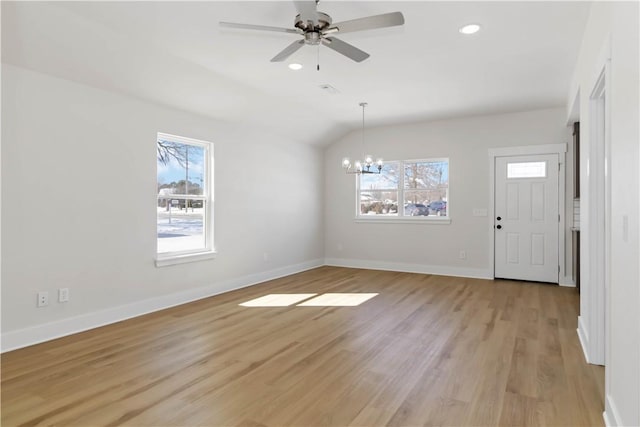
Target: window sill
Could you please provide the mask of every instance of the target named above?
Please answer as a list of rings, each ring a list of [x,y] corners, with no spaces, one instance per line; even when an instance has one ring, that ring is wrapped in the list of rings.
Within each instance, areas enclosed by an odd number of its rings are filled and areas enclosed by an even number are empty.
[[[158,257],[155,261],[156,267],[163,267],[167,266],[187,263],[200,261],[212,259],[216,258],[218,252],[212,251],[207,252],[202,252],[186,254],[177,255],[173,255]]]
[[[407,224],[409,223],[414,224],[427,225],[425,224],[434,225],[434,224],[443,225],[450,224],[452,220],[448,217],[418,218],[413,217],[386,217],[382,218],[378,217],[356,217],[355,220],[356,223],[401,223]]]

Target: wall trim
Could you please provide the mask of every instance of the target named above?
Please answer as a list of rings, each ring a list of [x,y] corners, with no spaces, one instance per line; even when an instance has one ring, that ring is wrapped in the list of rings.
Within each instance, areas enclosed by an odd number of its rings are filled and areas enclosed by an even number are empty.
[[[565,276],[560,277],[559,286],[566,287],[573,287],[575,288],[576,286],[572,276],[568,276],[564,275]]]
[[[330,266],[390,271],[427,274],[473,278],[486,279],[492,280],[493,278],[489,269],[464,268],[449,266],[439,266],[420,264],[367,260],[357,259],[327,258],[324,265]]]
[[[583,354],[587,363],[590,363],[589,358],[589,352],[587,351],[589,343],[587,331],[584,324],[584,319],[582,316],[578,316],[578,325],[577,332],[580,343],[582,348]]]
[[[603,413],[603,417],[605,424],[608,427],[621,426],[625,424],[623,424],[616,406],[613,401],[611,395],[607,394],[605,398],[605,410]]]
[[[1,334],[1,353],[40,343],[92,329],[194,301],[261,283],[267,281],[316,268],[324,265],[324,259],[316,259],[305,262],[217,282],[207,286],[147,299],[124,305],[119,306],[43,324],[8,332]]]

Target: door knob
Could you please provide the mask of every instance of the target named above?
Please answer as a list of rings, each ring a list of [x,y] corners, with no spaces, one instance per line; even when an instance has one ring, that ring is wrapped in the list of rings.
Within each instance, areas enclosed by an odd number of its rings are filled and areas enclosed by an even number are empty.
[[[496,218],[499,222],[501,219],[501,217],[499,216]]]
[[[497,225],[496,227],[497,229],[501,229],[503,227],[501,225]]]

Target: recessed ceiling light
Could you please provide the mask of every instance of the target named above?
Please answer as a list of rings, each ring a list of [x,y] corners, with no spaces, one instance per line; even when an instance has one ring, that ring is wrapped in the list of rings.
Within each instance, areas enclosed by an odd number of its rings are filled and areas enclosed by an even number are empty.
[[[296,63],[292,63],[287,66],[292,70],[299,70],[303,68],[302,64]]]
[[[469,24],[459,28],[459,33],[470,35],[468,34],[473,34],[479,31],[481,27],[479,24]]]

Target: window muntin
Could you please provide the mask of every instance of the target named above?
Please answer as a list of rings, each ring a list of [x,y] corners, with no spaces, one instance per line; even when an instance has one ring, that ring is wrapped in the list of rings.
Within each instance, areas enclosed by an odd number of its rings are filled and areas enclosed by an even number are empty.
[[[212,216],[211,189],[212,143],[159,133],[157,140],[158,159],[157,160],[157,258],[168,258],[190,254],[198,254],[212,251]]]
[[[357,177],[357,183],[358,207],[357,216],[361,218],[385,217],[421,219],[432,219],[436,217],[448,217],[449,175],[449,159],[428,159],[426,160],[410,160],[386,162],[380,174],[362,174]],[[403,210],[397,207],[404,206]]]
[[[528,178],[546,178],[546,161],[542,161],[540,162],[519,162],[507,163],[507,179]]]

